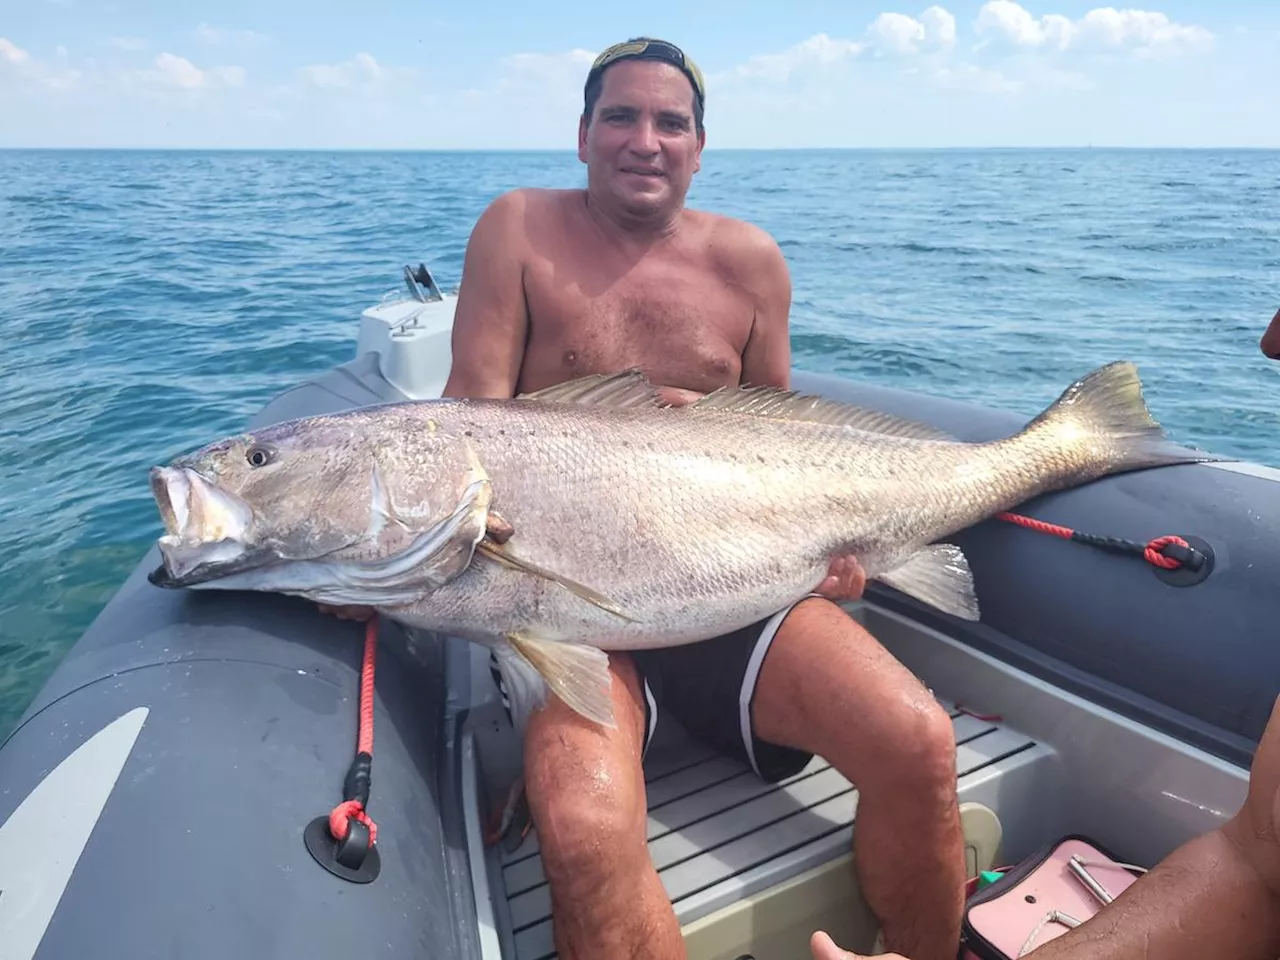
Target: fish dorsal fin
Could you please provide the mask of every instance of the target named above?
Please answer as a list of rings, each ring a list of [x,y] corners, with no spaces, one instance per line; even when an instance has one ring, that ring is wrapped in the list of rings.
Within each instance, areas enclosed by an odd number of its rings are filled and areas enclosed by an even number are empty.
[[[517,395],[517,399],[619,408],[649,405],[657,407],[663,405],[660,395],[649,379],[638,369],[633,368],[620,373],[588,375],[538,390]]]
[[[812,395],[807,395],[770,386],[722,387],[689,404],[690,409],[723,411],[775,419],[845,426],[882,435],[909,439],[955,441],[955,437],[930,425],[902,418],[880,411]]]

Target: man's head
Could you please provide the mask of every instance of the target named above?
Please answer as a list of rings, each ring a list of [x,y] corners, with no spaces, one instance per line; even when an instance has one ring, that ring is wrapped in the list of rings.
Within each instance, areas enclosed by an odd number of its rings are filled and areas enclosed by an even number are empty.
[[[649,216],[677,210],[682,204],[692,178],[698,169],[705,136],[703,121],[705,86],[700,70],[677,46],[658,39],[638,38],[608,48],[595,60],[584,85],[584,106],[579,133],[579,157],[587,166],[591,194],[621,205],[631,216]]]
[[[1280,360],[1280,310],[1278,310],[1260,341],[1260,348],[1265,355],[1274,360]]]

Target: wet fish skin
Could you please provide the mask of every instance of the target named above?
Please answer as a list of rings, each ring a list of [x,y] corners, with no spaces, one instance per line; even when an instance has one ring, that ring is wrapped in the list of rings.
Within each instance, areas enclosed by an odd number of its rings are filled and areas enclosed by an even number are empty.
[[[545,682],[582,715],[611,724],[606,651],[697,642],[761,619],[808,593],[822,579],[833,555],[854,554],[872,579],[880,579],[959,617],[978,618],[972,580],[961,550],[934,542],[1042,493],[1124,470],[1207,459],[1205,454],[1169,443],[1147,411],[1134,367],[1122,362],[1094,371],[1014,437],[981,445],[952,440],[925,426],[837,403],[766,389],[725,389],[684,408],[661,408],[651,387],[634,373],[583,379],[518,400],[437,400],[388,405],[281,424],[212,445],[173,466],[216,484],[227,498],[251,504],[254,522],[240,532],[247,560],[228,560],[225,543],[211,567],[167,568],[156,579],[165,585],[284,591],[328,603],[371,604],[406,624],[463,636],[496,649],[519,723],[545,698]],[[503,544],[483,539],[488,517],[497,513],[511,533]],[[602,595],[593,603],[565,583]],[[249,463],[254,451],[269,451],[262,466]],[[374,557],[393,572],[368,573]],[[156,495],[165,514],[163,479]],[[522,562],[548,575],[525,573]]]

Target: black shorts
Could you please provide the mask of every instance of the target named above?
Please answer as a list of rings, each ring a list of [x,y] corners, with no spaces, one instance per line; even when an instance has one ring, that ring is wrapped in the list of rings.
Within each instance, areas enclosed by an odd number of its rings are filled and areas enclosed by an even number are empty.
[[[777,782],[800,772],[810,761],[813,754],[761,740],[753,730],[750,711],[760,669],[779,626],[793,608],[789,607],[768,618],[726,635],[697,643],[653,650],[629,651],[638,672],[645,700],[646,737],[643,750],[646,754],[663,715],[670,713],[691,736],[748,765],[766,782]],[[494,654],[491,658],[491,670],[505,704],[509,706]]]

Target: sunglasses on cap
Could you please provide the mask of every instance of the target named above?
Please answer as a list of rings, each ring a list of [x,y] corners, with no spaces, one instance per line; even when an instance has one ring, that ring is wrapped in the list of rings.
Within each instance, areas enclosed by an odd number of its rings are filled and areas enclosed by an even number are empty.
[[[607,66],[624,59],[650,59],[669,63],[681,70],[689,79],[692,84],[700,106],[705,103],[705,85],[701,72],[694,62],[678,47],[666,41],[641,37],[612,45],[598,55],[587,74],[586,86],[589,87],[592,82]]]

